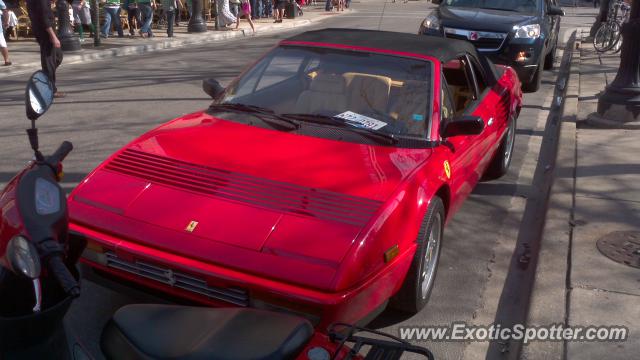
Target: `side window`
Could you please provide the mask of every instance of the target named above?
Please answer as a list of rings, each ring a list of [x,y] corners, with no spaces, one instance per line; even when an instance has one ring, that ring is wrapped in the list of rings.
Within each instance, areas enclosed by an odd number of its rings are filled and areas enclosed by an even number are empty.
[[[462,113],[465,109],[475,98],[475,87],[470,69],[465,56],[459,58],[443,64],[443,73],[451,94],[451,99],[455,115]]]
[[[483,91],[487,88],[487,83],[484,77],[484,73],[477,63],[475,61],[471,61],[472,69],[475,75],[476,82],[478,89],[478,93],[482,95]]]
[[[260,90],[269,86],[274,85],[292,78],[297,75],[304,58],[299,56],[278,56],[273,58],[266,70],[262,75],[258,84],[256,91]]]
[[[445,82],[442,82],[441,89],[441,124],[442,124],[453,118],[455,112],[449,89],[449,88]]]

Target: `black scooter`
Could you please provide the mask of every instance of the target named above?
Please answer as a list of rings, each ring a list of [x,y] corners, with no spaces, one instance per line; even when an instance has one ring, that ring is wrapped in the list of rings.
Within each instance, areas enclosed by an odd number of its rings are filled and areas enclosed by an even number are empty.
[[[68,242],[68,217],[66,198],[58,183],[62,175],[62,162],[72,149],[72,144],[64,141],[51,156],[46,157],[39,151],[38,130],[35,125],[37,119],[46,112],[53,100],[53,86],[45,73],[38,71],[31,76],[25,91],[27,116],[31,121],[31,128],[26,131],[35,158],[10,181],[0,195],[0,359],[43,359],[68,357],[65,334],[62,320],[74,298],[80,295],[79,278],[75,265],[86,244]]]

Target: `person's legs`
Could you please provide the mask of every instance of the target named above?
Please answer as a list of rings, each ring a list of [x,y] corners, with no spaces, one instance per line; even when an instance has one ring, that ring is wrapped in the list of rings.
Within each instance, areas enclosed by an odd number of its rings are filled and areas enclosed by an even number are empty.
[[[118,34],[118,37],[123,37],[123,29],[120,17],[121,13],[121,8],[117,8],[116,10],[115,8],[114,21],[115,27]]]
[[[150,5],[146,4],[140,4],[140,8],[143,20],[143,23],[140,32],[144,34],[148,34],[150,36],[152,35],[151,26],[153,18],[153,11]]]
[[[253,33],[255,33],[255,29],[254,24],[252,20],[252,17],[249,15],[247,15],[247,18],[250,25],[252,29]]]
[[[110,8],[105,8],[104,17],[104,23],[101,29],[101,35],[105,37],[106,37],[110,34],[111,30],[111,22],[113,14]]]
[[[40,41],[38,41],[40,45],[40,49],[41,63],[42,71],[47,74],[53,85],[54,94],[57,93],[56,78],[56,71],[57,65],[55,48],[54,48],[52,43],[47,39]]]
[[[0,25],[0,52],[3,58],[5,67],[6,66],[11,65],[11,62],[9,60],[9,54],[7,45],[4,36],[1,24]]]
[[[257,0],[250,0],[251,14],[252,18],[256,18],[256,13],[258,8],[257,7]]]
[[[173,37],[173,33],[175,20],[175,14],[176,10],[168,10],[166,11],[167,19],[167,33],[168,37]]]

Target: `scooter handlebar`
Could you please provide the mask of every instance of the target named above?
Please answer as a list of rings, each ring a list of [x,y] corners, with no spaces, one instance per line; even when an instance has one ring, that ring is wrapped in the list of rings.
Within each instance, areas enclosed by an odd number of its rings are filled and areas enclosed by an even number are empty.
[[[61,145],[58,148],[52,155],[47,158],[47,162],[52,166],[56,166],[63,161],[66,157],[73,149],[73,144],[68,141],[63,141]]]
[[[55,255],[50,257],[48,261],[49,269],[54,276],[62,287],[66,294],[67,294],[73,298],[77,298],[80,294],[80,288],[78,283],[66,266],[62,260],[61,255]]]

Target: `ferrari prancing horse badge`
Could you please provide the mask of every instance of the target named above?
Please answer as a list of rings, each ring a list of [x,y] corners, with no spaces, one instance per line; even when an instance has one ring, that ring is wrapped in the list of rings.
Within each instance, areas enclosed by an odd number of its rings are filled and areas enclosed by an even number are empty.
[[[187,226],[185,229],[185,231],[192,233],[195,230],[199,223],[196,221],[191,221]]]
[[[445,174],[448,180],[449,179],[451,178],[451,170],[450,165],[447,159],[446,161],[445,159],[444,164],[444,168]]]

